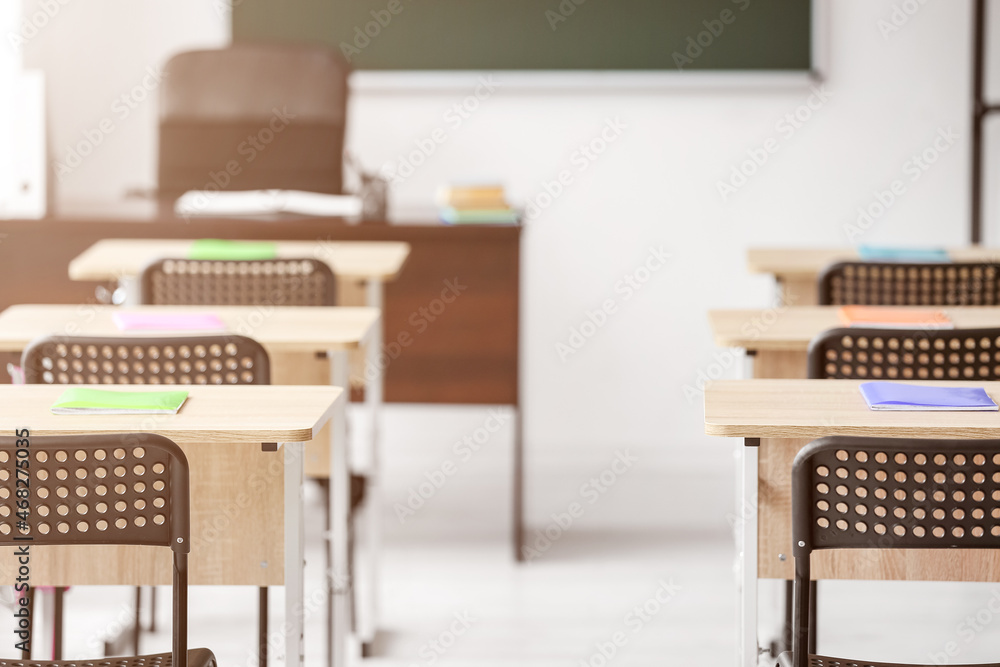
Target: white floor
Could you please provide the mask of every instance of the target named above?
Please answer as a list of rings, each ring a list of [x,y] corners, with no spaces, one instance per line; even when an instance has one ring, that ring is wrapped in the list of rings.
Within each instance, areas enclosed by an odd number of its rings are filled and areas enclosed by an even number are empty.
[[[533,529],[531,543],[544,547],[529,564],[515,564],[509,540],[509,431],[499,431],[467,462],[456,458],[452,444],[474,431],[487,416],[486,409],[396,408],[386,414],[385,534],[380,633],[371,667],[533,665],[589,667],[689,664],[732,666],[735,660],[736,592],[732,568],[733,551],[722,504],[708,499],[727,494],[731,469],[710,479],[676,470],[628,473],[566,531],[552,531],[551,546],[539,541]],[[820,650],[836,656],[942,664],[1000,660],[1000,585],[831,582],[822,588]],[[223,667],[256,666],[256,589],[192,587],[190,645],[212,647]],[[113,632],[132,615],[130,588],[73,588],[67,596],[67,658],[97,657],[102,636]],[[552,523],[544,518],[567,507],[575,493],[565,494],[607,466],[608,452],[585,452],[558,465],[536,457],[529,488],[537,531]],[[451,458],[464,466],[402,523],[392,505],[405,503],[410,491]],[[309,524],[307,594],[321,589],[322,545],[317,522]],[[307,620],[307,663],[312,667],[324,665],[321,638],[325,608],[322,604]],[[169,650],[169,596],[164,588],[159,599],[160,632],[144,636],[143,652]],[[780,586],[763,584],[764,640],[780,615]],[[0,609],[0,655],[14,657],[10,613]],[[272,588],[272,628],[281,621],[282,590]],[[306,500],[319,516],[319,494],[312,488]],[[710,529],[691,529],[692,514]]]

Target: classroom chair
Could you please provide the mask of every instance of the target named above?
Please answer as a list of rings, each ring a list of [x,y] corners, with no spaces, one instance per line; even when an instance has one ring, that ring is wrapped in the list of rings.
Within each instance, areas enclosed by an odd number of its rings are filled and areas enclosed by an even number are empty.
[[[890,329],[850,327],[830,329],[817,335],[809,344],[807,366],[809,379],[904,380],[956,381],[965,380],[993,381],[1000,379],[1000,328],[964,329]],[[787,604],[786,625],[791,628],[791,604]],[[813,581],[811,595],[814,603],[818,593],[818,585]],[[790,590],[785,599],[791,600]]]
[[[336,279],[328,264],[312,258],[243,260],[201,260],[163,258],[145,267],[141,275],[142,303],[155,305],[336,306]]]
[[[810,343],[808,351],[808,378],[813,379],[917,380],[936,380],[943,381],[974,380],[991,381],[1000,379],[1000,328],[962,329],[889,329],[852,327],[828,330],[815,337]]]
[[[50,545],[143,545],[170,548],[173,553],[173,625],[172,652],[114,659],[107,663],[120,667],[216,667],[216,658],[209,649],[187,649],[188,608],[188,555],[190,551],[189,482],[187,458],[173,441],[159,435],[141,433],[92,436],[30,436],[28,448],[18,446],[17,437],[0,436],[0,465],[13,468],[19,452],[27,449],[30,474],[30,510],[26,518],[18,514],[18,474],[0,475],[0,545],[44,548]],[[106,663],[103,658],[91,661],[58,661],[0,660],[1,667],[31,665],[58,667]],[[121,467],[122,476],[108,474],[112,467]],[[32,542],[18,541],[18,537],[29,535]],[[105,478],[117,481],[104,483]]]
[[[335,306],[337,302],[336,278],[327,263],[313,259],[208,260],[174,259],[167,258],[154,261],[144,269],[141,276],[142,303],[153,305],[233,305],[256,306]],[[365,501],[366,479],[361,475],[351,475],[350,486],[351,512],[355,511]],[[331,528],[328,503],[324,503],[327,536]],[[329,492],[328,480],[319,480],[325,494]],[[328,613],[332,616],[332,591],[328,601]]]
[[[981,305],[986,306],[1000,305],[1000,264],[988,262],[952,263],[919,263],[846,261],[831,264],[818,276],[819,305],[937,306]]]
[[[21,364],[26,384],[162,384],[173,385],[196,384],[261,385],[270,383],[270,363],[266,350],[255,340],[235,334],[215,334],[202,336],[134,337],[48,336],[32,341],[22,354]],[[267,662],[267,624],[268,592],[263,586],[258,595],[259,614],[258,641],[262,666]],[[139,593],[137,588],[134,646],[138,653],[139,631]],[[61,620],[57,615],[56,636],[60,636]]]
[[[1000,473],[1000,440],[927,440],[832,436],[813,441],[797,454],[792,469],[792,504],[794,572],[794,628],[792,652],[781,654],[778,664],[784,667],[831,667],[848,665],[887,667],[904,663],[882,663],[853,658],[837,658],[816,654],[813,626],[810,619],[810,559],[812,552],[823,549],[997,549],[1000,545],[1000,523],[991,516],[993,499],[986,482]]]
[[[158,197],[169,202],[187,191],[281,189],[341,194],[343,189],[343,155],[347,110],[349,65],[338,51],[317,46],[264,44],[235,44],[225,48],[183,52],[171,57],[163,67],[159,106]]]

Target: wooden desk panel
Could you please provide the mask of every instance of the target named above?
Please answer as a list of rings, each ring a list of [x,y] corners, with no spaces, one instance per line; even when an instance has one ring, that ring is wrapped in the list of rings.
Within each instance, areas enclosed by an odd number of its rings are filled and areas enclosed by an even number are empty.
[[[815,336],[829,329],[845,326],[839,318],[840,306],[794,306],[789,308],[756,310],[711,310],[708,314],[716,345],[723,347],[737,347],[755,351],[807,351],[809,343]],[[939,309],[947,314],[956,328],[971,328],[1000,327],[1000,307],[955,307]]]
[[[520,227],[505,226],[449,226],[438,224],[346,224],[340,220],[291,217],[269,220],[191,218],[188,222],[167,213],[148,212],[147,207],[120,202],[87,210],[80,207],[43,220],[0,222],[0,262],[8,279],[0,282],[0,309],[19,303],[57,303],[94,304],[95,282],[71,281],[63,268],[78,255],[103,238],[180,238],[276,239],[308,241],[401,241],[410,244],[411,252],[399,280],[386,284],[382,336],[388,352],[396,353],[385,374],[385,400],[395,402],[514,404],[517,397]],[[467,289],[433,322],[421,323],[420,309],[431,307],[448,281],[457,277]],[[412,342],[400,352],[391,345],[401,337]],[[344,281],[340,288],[358,294],[356,281]],[[0,364],[16,360],[14,355],[0,353]],[[356,296],[344,304],[359,303]]]
[[[327,263],[337,276],[350,280],[377,279],[390,282],[398,276],[410,251],[408,244],[401,242],[369,242],[293,241],[275,240],[277,256],[287,258],[313,258]],[[71,279],[83,281],[104,281],[117,280],[123,277],[138,277],[147,264],[165,257],[182,258],[188,255],[193,239],[131,239],[113,238],[99,240],[70,262],[68,271]]]
[[[902,412],[869,410],[858,388],[860,380],[795,380],[757,379],[709,382],[705,390],[705,432],[709,435],[746,438],[817,438],[826,435],[848,435],[880,437],[941,438],[1000,438],[1000,412]],[[1000,382],[947,382],[949,386],[984,387],[991,396],[1000,398]],[[941,382],[911,382],[939,387]]]
[[[361,343],[369,339],[380,318],[377,309],[342,307],[285,307],[265,309],[254,307],[210,306],[151,306],[123,307],[92,305],[77,306],[28,304],[13,306],[0,313],[0,351],[20,354],[30,341],[39,336],[53,334],[125,336],[162,335],[185,335],[179,331],[149,332],[121,332],[113,322],[112,315],[117,312],[210,313],[217,315],[227,326],[227,331],[251,336],[266,348],[271,362],[271,383],[278,385],[330,385],[330,360],[317,357],[317,353],[335,350],[360,350]],[[315,478],[328,478],[330,427],[323,427],[317,437],[306,444],[306,475]],[[224,332],[198,331],[199,334]]]
[[[826,266],[835,262],[856,260],[860,259],[854,247],[808,248],[773,248],[751,248],[748,252],[748,268],[751,273],[766,273],[774,275],[781,289],[785,303],[798,306],[814,305],[818,303],[818,293],[817,280],[819,275]],[[975,261],[979,260],[1000,261],[1000,249],[980,247],[948,248],[949,258],[954,261]]]
[[[873,412],[868,409],[856,386],[861,382],[850,380],[751,380],[713,382],[705,390],[706,434],[736,437],[760,437],[758,469],[758,576],[762,578],[793,579],[791,520],[791,463],[799,450],[815,438],[830,435],[935,438],[1000,438],[1000,413]],[[858,550],[820,551],[812,557],[814,579],[995,581],[1000,581],[1000,555],[987,550]],[[1000,382],[984,383],[990,395],[1000,398]],[[983,386],[983,383],[954,383],[969,386]]]
[[[147,306],[125,307],[90,305],[25,304],[12,306],[0,313],[0,352],[21,352],[29,342],[43,335],[124,336],[128,337],[202,335],[234,333],[250,337],[262,344],[270,356],[285,354],[311,354],[332,350],[356,350],[370,337],[380,318],[378,309],[345,307],[251,307],[217,306]],[[225,330],[173,331],[120,330],[113,321],[114,313],[196,314],[214,314],[226,325]]]
[[[261,442],[302,442],[312,438],[329,419],[335,402],[343,396],[343,390],[331,387],[278,387],[272,386],[186,387],[190,396],[177,415],[52,415],[48,408],[66,387],[43,385],[0,386],[0,432],[13,434],[15,429],[29,428],[32,436],[78,433],[120,433],[155,432],[176,441],[188,457],[191,489],[191,529],[190,584],[282,585],[283,577],[284,462],[282,452],[262,452]],[[147,547],[96,546],[92,547],[63,546],[32,549],[32,584],[37,585],[103,584],[107,585],[170,584],[171,571],[169,551]],[[12,547],[0,549],[0,584],[12,584],[17,563]],[[140,390],[157,390],[153,387],[131,387]]]

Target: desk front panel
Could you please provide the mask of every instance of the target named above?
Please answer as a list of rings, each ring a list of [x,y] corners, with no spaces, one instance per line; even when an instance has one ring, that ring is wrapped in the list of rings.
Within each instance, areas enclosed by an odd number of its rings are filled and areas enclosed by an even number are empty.
[[[239,585],[266,586],[283,584],[284,512],[284,455],[282,451],[264,452],[259,444],[242,443],[221,445],[180,444],[189,461],[191,492],[191,532],[192,548],[189,560],[189,583],[193,585]],[[39,546],[31,547],[30,571],[31,585],[170,585],[172,577],[172,556],[169,549],[144,546]],[[18,564],[13,547],[0,548],[0,585],[12,585],[17,575]]]

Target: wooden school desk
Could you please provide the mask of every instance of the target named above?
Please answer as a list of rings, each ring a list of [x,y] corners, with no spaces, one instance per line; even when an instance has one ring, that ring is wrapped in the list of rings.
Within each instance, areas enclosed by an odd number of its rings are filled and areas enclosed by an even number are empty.
[[[191,471],[191,527],[190,584],[216,584],[285,585],[287,665],[303,665],[303,610],[308,603],[304,583],[303,443],[315,437],[327,420],[343,422],[344,390],[325,386],[296,387],[290,386],[186,386],[189,397],[176,415],[53,415],[49,407],[66,388],[62,385],[0,385],[0,432],[14,434],[16,429],[30,429],[30,436],[150,432],[176,441],[188,457]],[[164,585],[169,583],[170,555],[134,546],[92,546],[74,558],[75,546],[44,549],[32,554],[31,573],[32,585]],[[12,584],[17,564],[11,547],[0,549],[0,582]],[[128,388],[137,391],[163,389],[149,386]],[[336,520],[347,521],[343,510]]]
[[[445,225],[439,221],[436,208],[391,206],[385,221],[347,222],[341,219],[283,214],[259,217],[184,217],[174,214],[172,204],[134,197],[123,199],[60,200],[41,220],[0,220],[0,266],[17,280],[0,281],[0,309],[19,303],[95,303],[95,287],[110,288],[113,284],[76,281],[50,268],[64,266],[101,239],[126,238],[322,240],[352,242],[405,242],[411,249],[399,278],[386,283],[381,335],[389,354],[391,371],[385,374],[384,398],[387,402],[515,406],[513,453],[515,468],[513,501],[515,553],[521,555],[523,418],[520,403],[520,266],[522,225]],[[462,286],[461,297],[447,306],[447,313],[426,326],[419,309],[438,309],[442,289],[457,277]],[[0,368],[14,360],[13,355],[0,353]],[[355,282],[353,291],[360,294],[365,286]],[[341,305],[365,305],[345,298]],[[398,340],[411,343],[400,353]],[[361,399],[357,385],[354,400]]]
[[[775,278],[783,302],[788,305],[801,306],[818,304],[818,276],[828,265],[840,261],[861,260],[854,247],[835,248],[751,248],[748,252],[748,268],[751,273],[772,274]],[[1000,261],[1000,248],[967,247],[946,249],[951,261],[976,261],[981,260]]]
[[[274,240],[278,257],[308,257],[326,262],[338,279],[338,302],[347,305],[363,304],[382,311],[384,302],[383,282],[395,280],[411,252],[408,243],[385,241],[304,241]],[[127,239],[101,239],[69,263],[69,278],[78,281],[103,281],[116,280],[124,290],[126,305],[138,305],[141,301],[140,277],[143,268],[151,262],[164,257],[187,257],[193,239]],[[377,497],[378,471],[378,414],[384,392],[384,372],[365,372],[380,368],[379,359],[383,350],[382,327],[378,326],[373,331],[362,353],[356,354],[350,378],[355,382],[336,385],[349,387],[353,384],[364,387],[364,397],[367,415],[363,421],[352,421],[352,427],[359,433],[358,442],[367,443],[367,449],[353,451],[352,469],[368,478],[370,497]],[[367,606],[376,604],[374,598],[369,598],[359,615],[359,634],[366,644],[374,639],[373,611],[367,612]],[[379,532],[377,511],[367,512],[368,532],[375,539]],[[295,378],[303,383],[306,378]]]
[[[709,310],[709,319],[716,345],[728,348],[744,348],[753,358],[753,378],[778,378],[803,379],[807,377],[807,352],[810,341],[817,335],[827,330],[846,326],[839,319],[839,306],[795,306],[756,310]],[[957,329],[971,328],[1000,327],[1000,307],[961,306],[936,308],[946,313]]]
[[[263,344],[270,358],[271,382],[276,385],[331,385],[344,388],[348,386],[348,354],[370,340],[380,323],[379,311],[372,308],[333,307],[275,307],[267,309],[251,306],[168,306],[16,305],[0,313],[0,352],[21,353],[33,339],[48,335],[125,336],[235,333],[248,336]],[[120,331],[112,319],[114,313],[138,313],[177,314],[212,313],[226,325],[225,331]],[[304,467],[306,475],[331,479],[331,495],[338,507],[349,506],[349,477],[346,465],[332,466],[330,458],[333,431],[328,424],[304,446]],[[350,590],[347,551],[348,538],[345,524],[334,528],[334,571],[338,594]],[[369,562],[364,582],[355,582],[359,605],[358,616],[374,628],[375,568]],[[366,544],[366,562],[376,559],[377,543]],[[319,354],[326,355],[327,360],[316,360]],[[345,442],[335,444],[335,448],[348,446]]]
[[[807,380],[759,379],[709,382],[705,390],[705,433],[715,436],[743,438],[741,484],[742,508],[735,520],[740,539],[741,599],[740,665],[757,666],[757,617],[756,594],[758,578],[792,579],[791,534],[791,473],[794,456],[810,440],[829,435],[930,438],[1000,438],[1000,412],[881,412],[869,410],[854,380]],[[816,579],[1000,581],[1000,556],[990,550],[853,550],[818,552],[813,555],[813,574]],[[955,386],[983,386],[991,396],[1000,397],[1000,382],[948,382]]]

